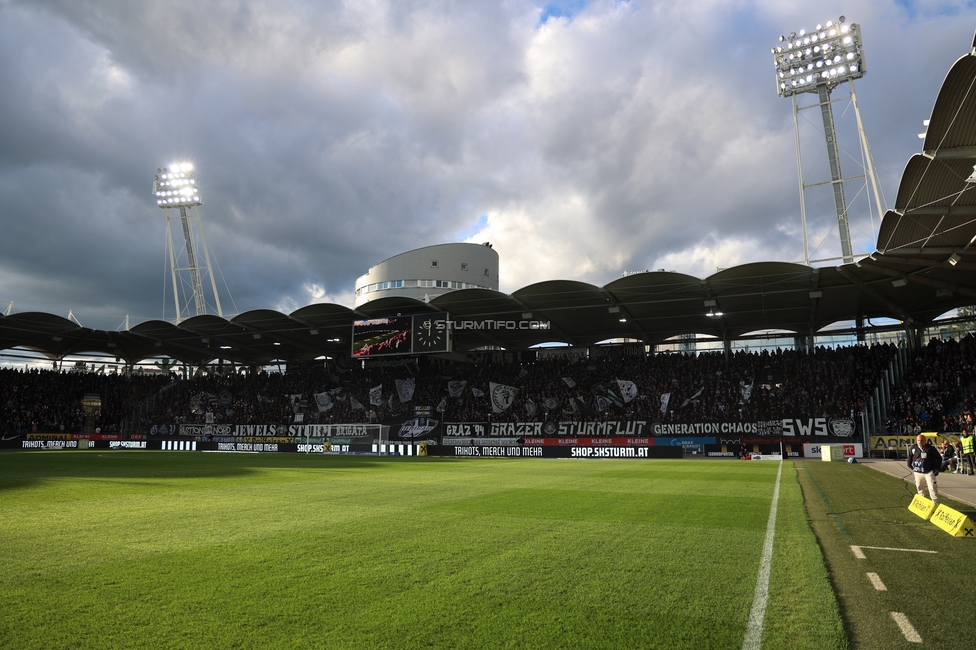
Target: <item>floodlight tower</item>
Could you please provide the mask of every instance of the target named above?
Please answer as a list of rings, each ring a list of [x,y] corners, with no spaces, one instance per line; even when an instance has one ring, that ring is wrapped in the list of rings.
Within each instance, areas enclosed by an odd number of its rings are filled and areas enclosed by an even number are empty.
[[[806,221],[805,188],[828,184],[832,185],[843,263],[854,263],[854,253],[852,249],[848,216],[848,206],[844,192],[844,182],[864,178],[864,175],[844,178],[841,171],[840,155],[832,107],[831,90],[844,83],[848,84],[857,124],[860,142],[865,159],[865,172],[871,183],[880,223],[883,213],[879,187],[854,88],[854,80],[865,76],[865,67],[860,30],[857,24],[845,24],[845,16],[840,16],[837,22],[830,21],[809,32],[802,30],[778,37],[782,45],[771,49],[776,70],[777,91],[779,96],[792,98],[796,143],[804,253],[804,263],[810,266]],[[800,145],[799,110],[820,106],[831,179],[828,183],[804,184]],[[798,106],[797,95],[814,92],[818,99],[817,103],[802,107]]]
[[[202,205],[197,180],[191,163],[183,162],[168,168],[164,167],[157,170],[153,186],[153,194],[156,198],[158,206],[164,210],[166,219],[167,253],[172,281],[177,324],[183,319],[184,308],[180,305],[181,287],[176,276],[188,271],[196,315],[207,314],[207,306],[201,276],[201,271],[209,276],[218,315],[223,315],[214,275],[211,271],[210,258],[198,207]],[[174,244],[171,226],[170,208],[178,209],[185,242],[185,266],[179,266],[183,261],[183,255],[177,253]],[[194,225],[199,236],[205,260],[202,266],[197,260],[192,233]],[[192,209],[192,214],[188,214],[188,208]]]

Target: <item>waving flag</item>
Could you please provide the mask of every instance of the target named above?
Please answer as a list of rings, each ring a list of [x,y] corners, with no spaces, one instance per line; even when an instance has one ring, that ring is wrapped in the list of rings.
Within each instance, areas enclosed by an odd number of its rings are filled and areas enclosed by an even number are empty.
[[[638,392],[636,384],[634,382],[626,380],[616,380],[624,403],[628,403],[636,397]]]
[[[376,406],[380,406],[383,404],[382,397],[382,384],[369,389],[369,401],[371,405]]]
[[[492,408],[494,413],[500,413],[508,409],[513,402],[518,391],[517,388],[493,382],[490,382],[490,389]]]
[[[409,378],[407,379],[399,379],[395,380],[396,387],[399,399],[401,403],[412,401],[415,390],[415,378]]]

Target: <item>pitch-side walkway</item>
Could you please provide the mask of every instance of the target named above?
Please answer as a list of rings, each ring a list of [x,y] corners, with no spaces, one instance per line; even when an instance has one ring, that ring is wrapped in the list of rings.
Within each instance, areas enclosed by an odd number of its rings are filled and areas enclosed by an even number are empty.
[[[939,493],[971,506],[976,507],[976,476],[947,473],[939,473],[937,480]],[[905,460],[883,459],[865,459],[858,459],[858,463],[866,465],[875,469],[903,479],[914,486],[914,480]]]

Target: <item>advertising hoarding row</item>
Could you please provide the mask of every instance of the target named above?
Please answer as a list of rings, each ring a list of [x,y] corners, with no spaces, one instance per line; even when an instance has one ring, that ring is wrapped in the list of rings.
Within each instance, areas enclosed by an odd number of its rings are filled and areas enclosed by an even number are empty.
[[[153,427],[157,434],[135,447],[115,434],[96,436],[80,434],[29,434],[18,440],[6,440],[0,445],[7,448],[72,449],[79,445],[60,444],[84,439],[93,448],[132,448],[184,450],[181,444],[160,446],[159,440],[200,442],[198,449],[225,451],[280,451],[338,453],[369,453],[376,443],[429,444],[432,455],[473,456],[532,457],[533,453],[513,449],[541,449],[542,457],[659,457],[676,453],[700,454],[710,457],[729,457],[749,453],[781,452],[789,456],[819,457],[820,444],[844,444],[847,455],[863,455],[862,445],[852,440],[855,428],[850,418],[791,418],[767,421],[674,423],[638,420],[555,422],[443,422],[431,417],[417,417],[394,424],[187,424]],[[497,454],[488,453],[488,448],[504,450]],[[110,446],[110,442],[127,444]]]

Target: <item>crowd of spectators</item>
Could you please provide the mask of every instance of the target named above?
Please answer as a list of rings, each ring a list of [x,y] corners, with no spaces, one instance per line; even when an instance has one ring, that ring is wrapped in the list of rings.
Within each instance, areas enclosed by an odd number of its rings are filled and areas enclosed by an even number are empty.
[[[447,422],[625,420],[688,422],[773,420],[788,417],[850,417],[856,419],[897,350],[889,345],[724,354],[584,357],[560,356],[537,358],[535,353],[482,353],[463,363],[430,358],[385,360],[381,363],[293,367],[284,373],[203,373],[186,380],[173,375],[128,375],[0,370],[0,429],[9,432],[81,432],[85,427],[103,432],[146,433],[154,426],[187,423],[265,424],[390,422],[423,414]],[[911,374],[891,405],[901,419],[928,417],[947,426],[956,424],[944,417],[944,388],[957,388],[967,381],[974,343],[971,338],[957,344],[932,344],[917,352]],[[87,392],[101,396],[101,409],[86,417],[80,401]],[[493,406],[491,388],[498,385],[515,388]],[[968,409],[971,418],[976,402],[971,396]]]
[[[0,431],[6,435],[32,433],[82,433],[87,429],[108,433],[120,432],[122,424],[131,413],[171,380],[166,376],[129,376],[88,372],[59,372],[35,369],[23,370],[0,368]],[[86,413],[82,403],[85,395],[97,395],[101,403]]]
[[[886,424],[887,433],[913,436],[920,432],[941,432],[958,431],[961,425],[966,424],[971,428],[976,414],[976,397],[972,389],[976,364],[976,338],[971,334],[960,340],[949,339],[945,340],[932,339],[928,344],[913,353],[911,363],[902,381],[892,388]]]

